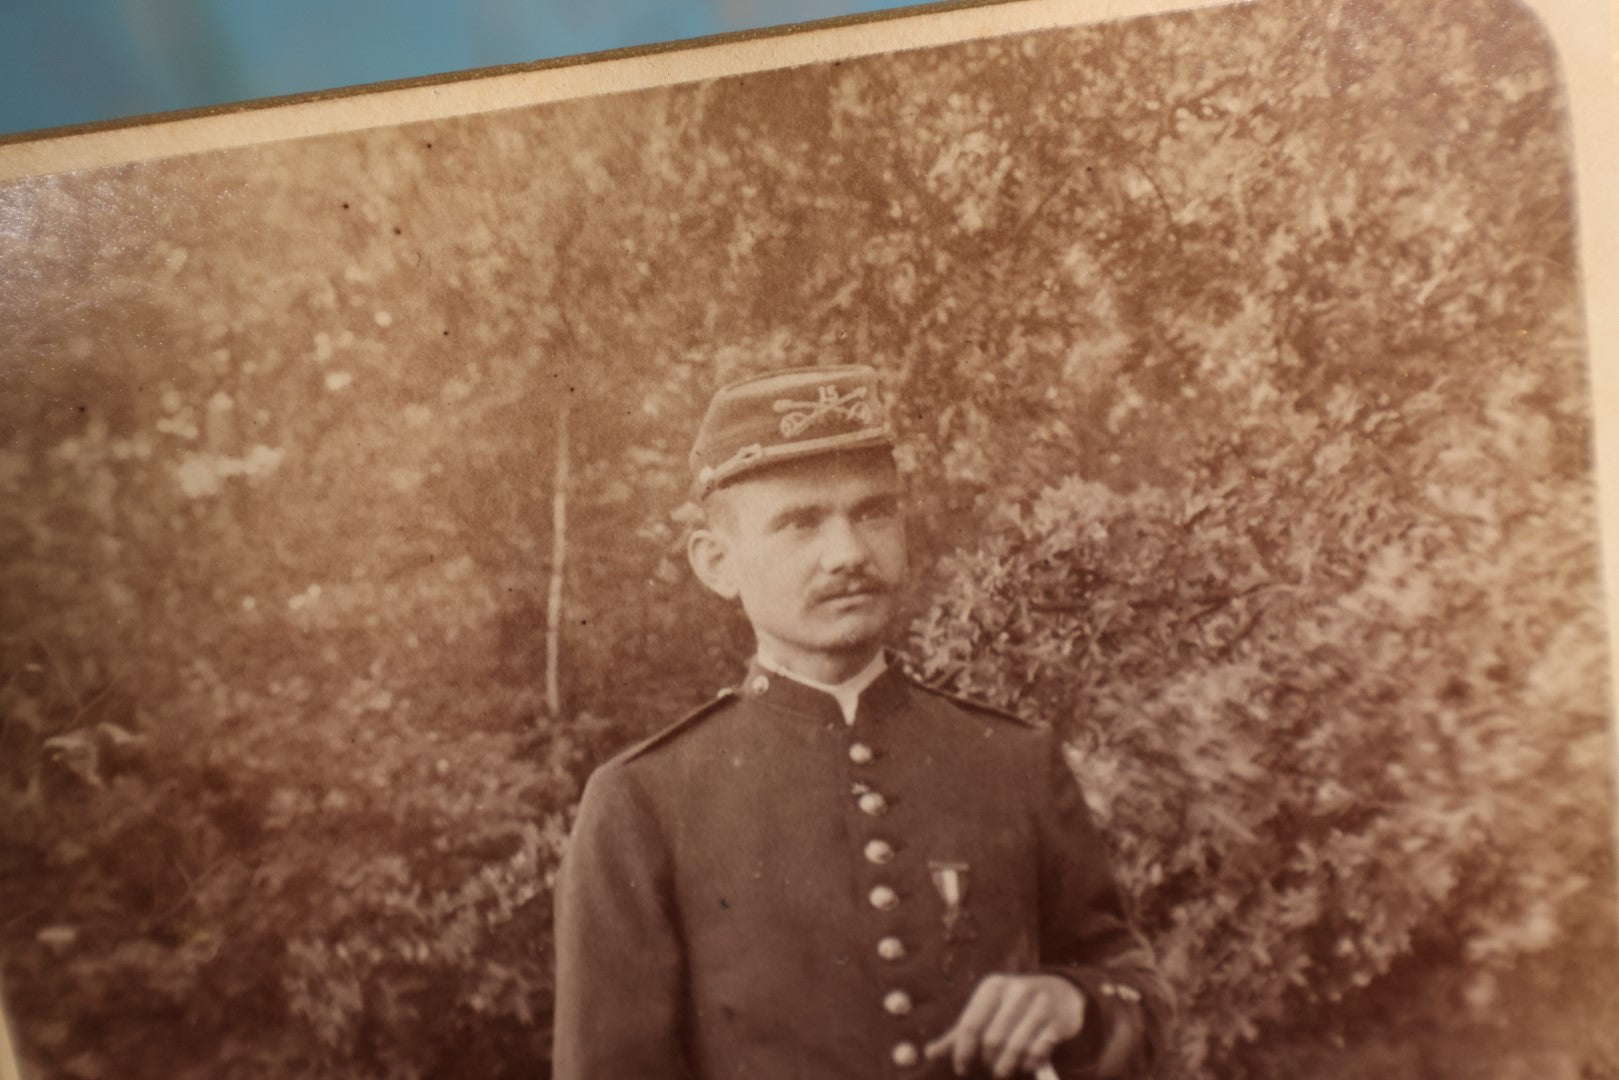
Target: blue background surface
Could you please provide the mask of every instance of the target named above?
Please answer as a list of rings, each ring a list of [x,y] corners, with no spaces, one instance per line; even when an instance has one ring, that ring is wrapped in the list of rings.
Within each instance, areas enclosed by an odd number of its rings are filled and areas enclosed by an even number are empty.
[[[611,49],[906,6],[900,3],[861,0],[619,0],[376,0],[0,0],[0,134]]]

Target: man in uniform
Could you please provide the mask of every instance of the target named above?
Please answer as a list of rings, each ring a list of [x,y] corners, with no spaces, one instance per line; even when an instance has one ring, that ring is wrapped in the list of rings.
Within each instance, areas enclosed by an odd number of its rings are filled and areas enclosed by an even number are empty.
[[[707,588],[740,604],[755,633],[758,651],[740,685],[664,732],[607,762],[589,779],[557,887],[558,965],[554,1062],[557,1080],[845,1080],[956,1075],[1106,1077],[1141,1075],[1162,1048],[1171,1001],[1147,947],[1129,925],[1098,834],[1053,732],[929,689],[907,678],[883,648],[908,563],[891,438],[871,368],[824,367],[773,372],[724,386],[713,399],[691,454],[708,521],[688,542],[691,565]]]

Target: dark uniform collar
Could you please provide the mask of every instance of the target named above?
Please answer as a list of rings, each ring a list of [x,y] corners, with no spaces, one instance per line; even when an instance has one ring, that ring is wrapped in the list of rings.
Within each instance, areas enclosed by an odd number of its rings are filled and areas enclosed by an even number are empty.
[[[765,667],[754,657],[736,693],[745,700],[754,701],[770,709],[797,716],[843,726],[844,722],[842,711],[834,696]],[[855,721],[856,725],[879,719],[894,709],[905,697],[906,678],[899,668],[898,658],[892,652],[885,652],[886,669],[861,692]]]

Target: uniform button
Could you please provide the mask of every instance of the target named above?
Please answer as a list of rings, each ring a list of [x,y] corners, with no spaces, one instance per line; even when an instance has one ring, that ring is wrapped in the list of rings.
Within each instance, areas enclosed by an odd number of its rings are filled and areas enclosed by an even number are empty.
[[[871,763],[874,757],[872,750],[865,744],[857,742],[850,745],[848,755],[852,762],[859,765],[865,765]]]
[[[895,853],[893,848],[887,841],[880,839],[872,839],[864,845],[864,855],[869,862],[880,865],[885,864],[892,860]]]
[[[770,685],[769,679],[763,675],[758,675],[753,678],[750,684],[752,691],[757,694],[762,694],[767,691]]]
[[[899,896],[891,887],[884,885],[878,885],[871,889],[868,899],[871,905],[875,908],[882,911],[891,911],[899,905]]]
[[[859,797],[858,804],[861,810],[870,816],[878,816],[884,813],[888,807],[887,800],[879,792],[867,792]]]
[[[902,941],[894,936],[885,936],[877,944],[877,954],[886,961],[898,961],[906,957],[906,950]]]
[[[907,1041],[896,1044],[891,1053],[891,1057],[894,1064],[902,1068],[908,1068],[917,1064],[920,1058],[918,1048],[912,1043]]]
[[[913,1003],[911,997],[904,990],[892,990],[883,997],[883,1009],[892,1016],[900,1017],[907,1015],[912,1011]]]

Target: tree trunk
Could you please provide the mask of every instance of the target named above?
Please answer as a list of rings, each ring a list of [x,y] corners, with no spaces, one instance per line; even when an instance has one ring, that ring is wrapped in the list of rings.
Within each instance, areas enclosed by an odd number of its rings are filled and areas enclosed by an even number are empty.
[[[553,487],[553,539],[547,617],[545,690],[548,713],[554,719],[560,718],[561,704],[559,677],[559,661],[561,640],[564,572],[566,552],[566,527],[567,491],[569,480],[569,425],[570,399],[564,395],[558,409],[555,464]]]

